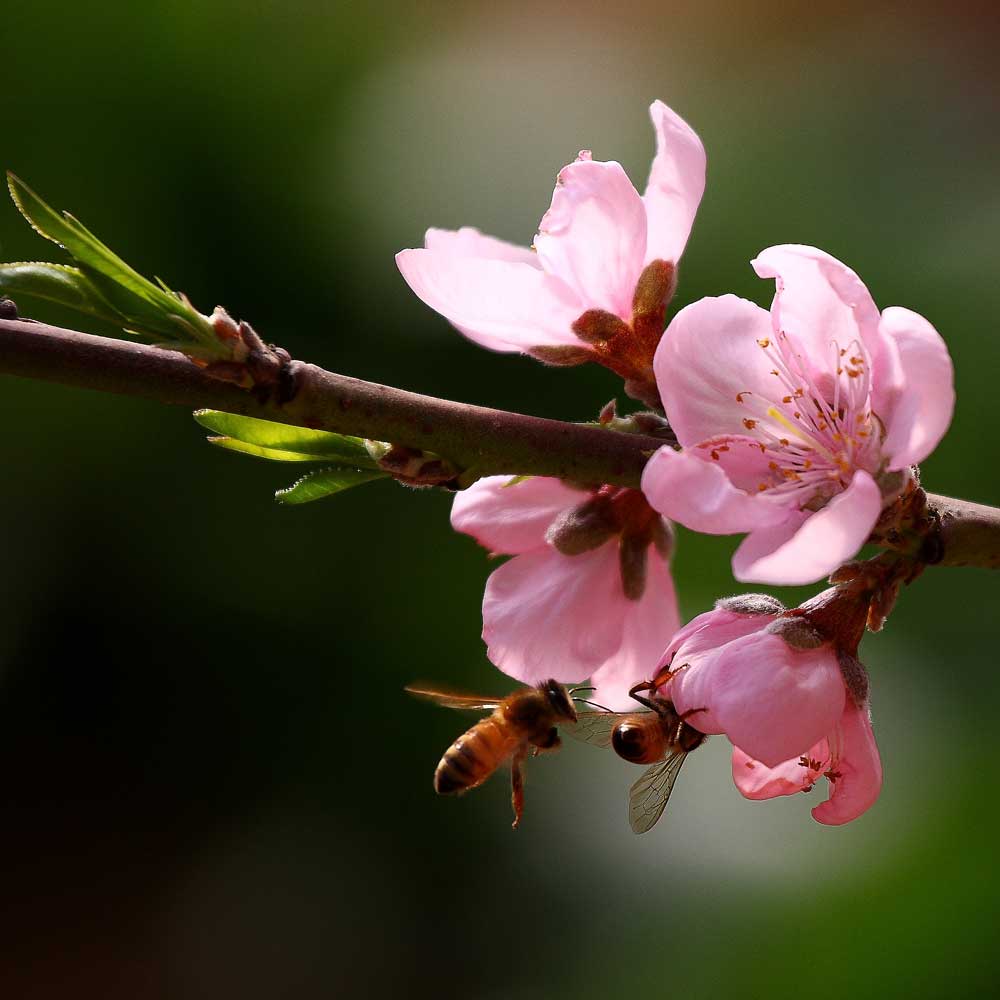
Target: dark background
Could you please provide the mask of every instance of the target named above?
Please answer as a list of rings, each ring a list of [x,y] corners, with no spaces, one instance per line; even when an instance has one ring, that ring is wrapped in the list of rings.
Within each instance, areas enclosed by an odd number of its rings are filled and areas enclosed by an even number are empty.
[[[975,570],[932,570],[904,596],[885,633],[864,643],[887,782],[877,807],[848,828],[822,828],[808,817],[809,798],[748,805],[731,786],[725,740],[715,740],[688,763],[665,823],[636,839],[624,820],[630,766],[580,745],[530,768],[526,823],[513,835],[503,780],[457,802],[432,795],[431,770],[466,718],[406,699],[400,687],[417,676],[503,693],[511,685],[486,662],[478,632],[485,554],[448,528],[449,496],[380,483],[307,507],[282,509],[270,498],[297,470],[212,450],[185,411],[5,377],[0,395],[5,457],[0,628],[0,989],[5,997],[192,998],[348,997],[537,998],[685,995],[708,997],[979,997],[996,981],[997,575]],[[814,242],[856,267],[881,306],[902,303],[929,316],[948,341],[957,369],[958,405],[951,433],[923,470],[929,489],[998,504],[998,174],[996,28],[989,5],[753,4],[346,4],[210,2],[3,5],[2,160],[57,205],[71,209],[133,264],[185,290],[205,312],[219,301],[298,356],[361,377],[453,398],[568,419],[589,419],[620,386],[603,370],[547,370],[523,358],[494,356],[466,342],[407,292],[391,257],[430,226],[470,225],[528,243],[559,168],[583,146],[623,162],[641,188],[653,149],[645,107],[659,96],[690,120],[709,149],[709,186],[682,269],[678,304],[730,290],[768,304],[772,285],[755,279],[746,261],[772,242]],[[675,565],[685,617],[733,589],[727,559],[735,541],[682,535]],[[52,257],[10,206],[0,210],[0,259]],[[71,315],[21,302],[37,318],[79,324]]]

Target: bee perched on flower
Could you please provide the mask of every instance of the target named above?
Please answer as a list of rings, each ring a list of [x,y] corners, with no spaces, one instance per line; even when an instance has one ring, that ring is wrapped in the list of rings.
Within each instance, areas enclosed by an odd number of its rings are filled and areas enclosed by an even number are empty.
[[[682,450],[661,447],[644,469],[643,490],[654,508],[691,529],[712,534],[749,533],[733,556],[733,572],[738,580],[791,585],[815,582],[855,555],[870,535],[885,505],[895,500],[910,481],[910,467],[928,457],[949,426],[954,404],[952,363],[942,338],[925,318],[898,306],[879,312],[863,282],[845,265],[816,248],[788,245],[765,249],[752,264],[760,277],[776,279],[777,289],[770,312],[734,295],[703,299],[681,310],[672,320],[657,350],[654,365],[659,393]]]

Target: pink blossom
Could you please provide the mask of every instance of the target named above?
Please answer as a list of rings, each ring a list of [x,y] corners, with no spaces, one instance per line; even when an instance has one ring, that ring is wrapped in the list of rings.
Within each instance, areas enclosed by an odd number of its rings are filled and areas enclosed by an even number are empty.
[[[669,565],[669,529],[637,491],[604,486],[597,490],[575,489],[556,479],[539,477],[522,480],[498,476],[484,478],[456,496],[452,511],[452,526],[473,537],[493,553],[515,556],[493,572],[487,583],[483,604],[483,634],[491,661],[507,674],[531,685],[549,678],[577,683],[590,677],[598,689],[593,697],[612,708],[629,708],[628,688],[647,673],[680,623]]]
[[[455,231],[428,229],[424,248],[402,250],[395,259],[406,282],[425,303],[447,318],[468,338],[495,351],[528,353],[554,363],[574,363],[589,357],[634,376],[637,360],[625,356],[644,347],[646,368],[663,328],[665,303],[673,289],[673,270],[685,247],[705,185],[705,153],[697,134],[661,101],[650,106],[658,146],[645,193],[640,196],[619,163],[595,161],[588,150],[560,171],[550,207],[541,222],[532,249],[518,247],[466,228]],[[602,358],[597,356],[606,340],[615,340],[615,349]]]
[[[732,558],[737,580],[789,585],[816,582],[855,554],[868,538],[883,508],[899,495],[910,479],[910,467],[927,457],[947,430],[954,406],[952,363],[940,335],[922,316],[897,306],[880,313],[865,286],[851,269],[816,248],[789,245],[768,248],[752,262],[758,276],[777,279],[771,313],[733,295],[700,300],[676,314],[656,350],[654,368],[659,394],[682,449],[660,448],[645,468],[642,487],[653,508],[692,529],[712,534],[749,533]]]
[[[759,800],[811,790],[820,776],[826,777],[829,783],[829,797],[811,810],[814,819],[823,824],[837,825],[849,822],[864,813],[878,798],[882,784],[882,768],[867,706],[858,706],[848,699],[841,718],[828,735],[819,741],[804,755],[787,760],[772,768],[754,759],[739,748],[733,749],[732,764],[734,781],[741,794],[750,799]]]
[[[661,668],[669,666],[671,673],[667,691],[676,708],[695,729],[707,734],[723,734],[753,757],[774,766],[801,755],[830,732],[843,711],[847,692],[833,645],[806,635],[804,643],[792,632],[800,627],[797,621],[785,617],[781,603],[762,595],[748,595],[720,602],[716,608],[695,618],[675,635],[661,658]]]

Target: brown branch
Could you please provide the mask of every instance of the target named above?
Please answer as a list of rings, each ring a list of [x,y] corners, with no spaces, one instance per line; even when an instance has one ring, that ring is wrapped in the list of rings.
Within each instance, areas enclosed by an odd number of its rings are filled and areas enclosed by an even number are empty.
[[[149,399],[190,408],[208,408],[385,441],[442,455],[461,469],[479,474],[546,475],[583,482],[638,487],[643,466],[650,454],[665,442],[654,436],[623,433],[594,425],[573,424],[433,398],[336,374],[303,362],[289,363],[283,396],[275,391],[268,400],[210,375],[180,354],[128,341],[95,336],[30,321],[0,318],[0,373]],[[933,560],[937,565],[1000,568],[1000,509],[929,494],[927,507],[936,520],[936,549]]]
[[[653,437],[523,415],[429,397],[336,374],[310,364],[291,362],[288,399],[261,400],[235,385],[210,376],[181,354],[132,342],[96,336],[29,321],[0,319],[0,373],[45,380],[72,386],[139,397],[190,408],[208,408],[380,440],[437,453],[461,468],[479,474],[546,475],[579,481],[637,487],[646,458],[664,442]]]

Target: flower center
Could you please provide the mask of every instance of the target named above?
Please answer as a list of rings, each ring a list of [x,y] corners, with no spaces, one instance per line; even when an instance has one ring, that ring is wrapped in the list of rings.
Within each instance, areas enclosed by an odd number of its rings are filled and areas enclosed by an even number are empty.
[[[828,367],[817,370],[784,331],[775,338],[758,339],[757,346],[766,354],[776,389],[765,397],[749,391],[737,393],[737,401],[749,411],[742,424],[760,443],[762,452],[769,457],[768,474],[757,485],[758,491],[778,496],[807,491],[811,496],[800,505],[815,501],[822,503],[848,486],[856,469],[878,470],[878,419],[870,409],[870,360],[864,347],[857,339],[844,346],[831,341]]]

